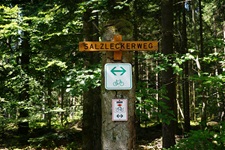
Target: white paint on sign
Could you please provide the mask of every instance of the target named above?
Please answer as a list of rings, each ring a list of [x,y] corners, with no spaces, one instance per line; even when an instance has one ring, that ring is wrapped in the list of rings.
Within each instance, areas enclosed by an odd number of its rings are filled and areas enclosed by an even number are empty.
[[[132,67],[130,63],[108,63],[106,64],[104,69],[105,73],[105,88],[108,90],[130,90],[132,87]]]
[[[112,121],[127,121],[128,119],[128,112],[127,99],[112,99]]]

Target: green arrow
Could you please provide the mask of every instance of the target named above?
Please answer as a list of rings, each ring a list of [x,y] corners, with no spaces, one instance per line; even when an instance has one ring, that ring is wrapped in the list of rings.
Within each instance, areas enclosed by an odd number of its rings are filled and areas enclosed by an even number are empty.
[[[116,77],[116,72],[121,72],[120,76],[121,75],[123,75],[126,71],[123,67],[119,67],[123,70],[116,70],[116,67],[114,67],[111,71]]]

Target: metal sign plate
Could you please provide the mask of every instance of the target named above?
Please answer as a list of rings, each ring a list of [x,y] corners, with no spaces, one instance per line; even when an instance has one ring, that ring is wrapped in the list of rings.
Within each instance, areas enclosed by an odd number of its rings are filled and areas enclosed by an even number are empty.
[[[130,63],[107,63],[104,68],[105,74],[105,88],[108,90],[130,90],[132,87],[132,67]]]
[[[128,112],[127,99],[112,99],[112,121],[127,121],[128,119]]]

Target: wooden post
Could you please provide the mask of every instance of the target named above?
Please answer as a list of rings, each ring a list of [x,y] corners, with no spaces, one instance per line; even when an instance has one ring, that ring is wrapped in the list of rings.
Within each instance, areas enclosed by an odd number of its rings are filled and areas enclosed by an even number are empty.
[[[122,60],[122,51],[114,51],[114,60]],[[114,37],[114,41],[122,41],[122,35],[115,35]]]

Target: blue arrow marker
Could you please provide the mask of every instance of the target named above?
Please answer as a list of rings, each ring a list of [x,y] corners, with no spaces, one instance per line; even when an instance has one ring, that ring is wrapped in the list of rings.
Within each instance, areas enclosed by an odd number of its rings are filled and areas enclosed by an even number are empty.
[[[122,69],[120,70],[116,70],[116,67],[114,67],[111,71],[116,77],[116,72],[121,72],[120,76],[121,75],[122,76],[126,71],[123,67],[119,67]]]

